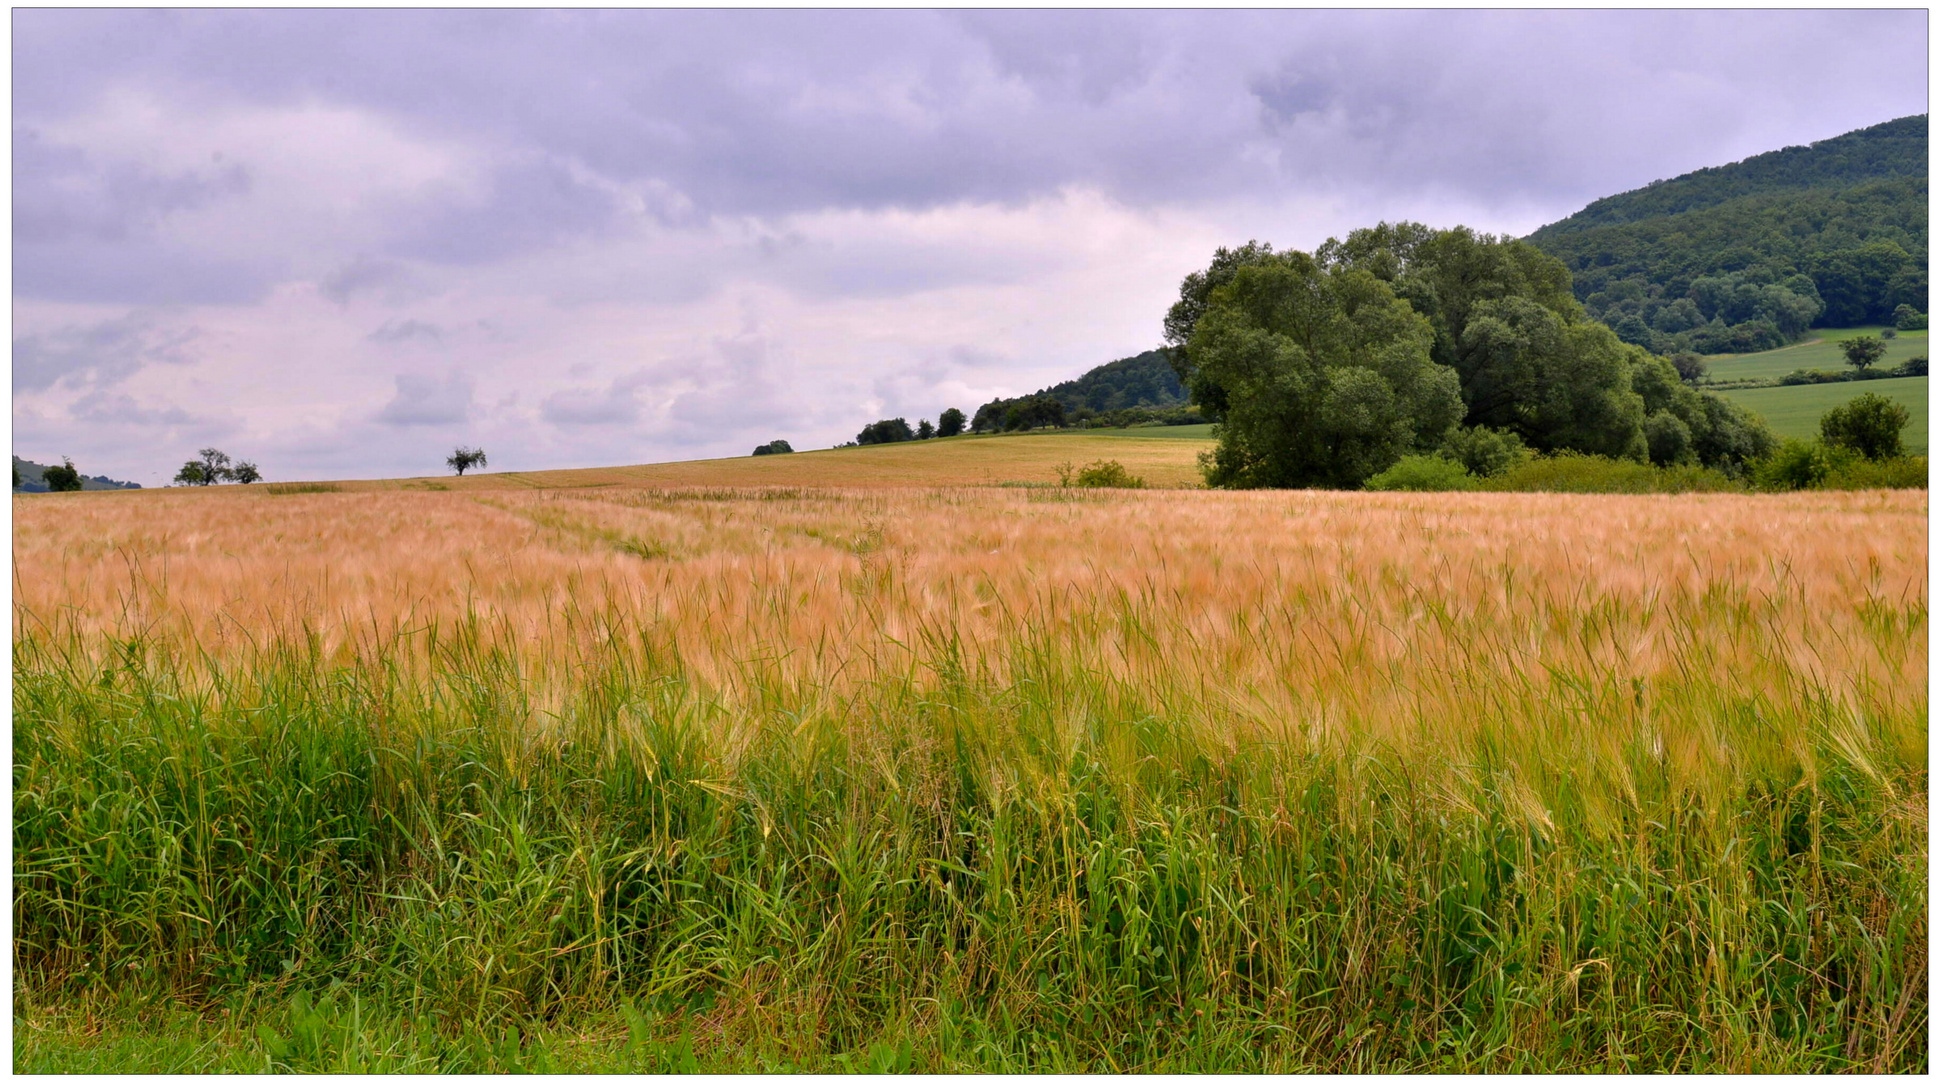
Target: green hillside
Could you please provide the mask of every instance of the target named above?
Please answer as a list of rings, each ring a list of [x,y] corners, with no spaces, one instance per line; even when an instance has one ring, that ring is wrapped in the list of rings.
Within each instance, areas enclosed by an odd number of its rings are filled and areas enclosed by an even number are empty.
[[[1662,352],[1689,350],[1711,354],[1760,351],[1796,341],[1811,326],[1838,327],[1890,322],[1900,303],[1925,312],[1928,292],[1928,118],[1922,115],[1895,120],[1802,147],[1793,147],[1704,170],[1596,201],[1576,214],[1536,231],[1526,239],[1568,265],[1579,301],[1626,340]]]
[[[1160,348],[1094,367],[1081,376],[1023,397],[993,400],[979,407],[970,426],[973,431],[984,432],[1069,424],[1095,419],[1132,423],[1147,419],[1185,420],[1182,415],[1173,415],[1189,398],[1168,358],[1168,349]]]
[[[12,465],[22,482],[11,490],[22,493],[46,493],[49,489],[44,479],[44,471],[48,466],[14,456]],[[137,489],[141,487],[140,483],[115,481],[106,476],[84,476],[82,478],[82,491]]]

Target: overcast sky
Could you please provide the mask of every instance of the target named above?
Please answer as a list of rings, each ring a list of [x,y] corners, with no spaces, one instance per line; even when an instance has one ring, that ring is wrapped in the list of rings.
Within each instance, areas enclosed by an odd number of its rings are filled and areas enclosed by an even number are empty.
[[[21,456],[156,486],[201,445],[257,461],[268,479],[432,475],[458,442],[487,448],[493,471],[740,455],[775,437],[802,449],[833,445],[879,417],[917,418],[1039,388],[1160,343],[1161,318],[1181,278],[1221,246],[1256,238],[1303,249],[1357,226],[1401,218],[1522,235],[1604,194],[1927,110],[1927,15],[1920,11],[1498,12],[680,12],[16,10],[13,15],[13,448]]]

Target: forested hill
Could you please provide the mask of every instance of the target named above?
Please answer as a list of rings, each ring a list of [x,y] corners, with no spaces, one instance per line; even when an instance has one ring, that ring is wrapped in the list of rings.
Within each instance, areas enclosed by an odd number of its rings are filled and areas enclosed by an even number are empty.
[[[1160,348],[1097,366],[1079,377],[1020,398],[994,400],[979,407],[970,428],[975,431],[1007,430],[1022,427],[1057,426],[1107,414],[1121,415],[1132,409],[1164,410],[1184,406],[1188,395],[1167,358],[1168,350]]]
[[[1689,348],[1700,352],[1749,351],[1793,342],[1811,325],[1844,326],[1890,321],[1900,303],[1925,312],[1928,287],[1928,121],[1920,115],[1715,167],[1596,201],[1575,215],[1535,231],[1527,240],[1565,263],[1573,275],[1576,298],[1626,340],[1663,352]]]

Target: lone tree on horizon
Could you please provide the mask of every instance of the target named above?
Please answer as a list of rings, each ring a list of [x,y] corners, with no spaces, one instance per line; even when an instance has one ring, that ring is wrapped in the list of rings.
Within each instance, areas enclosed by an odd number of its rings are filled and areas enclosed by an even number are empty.
[[[447,460],[447,466],[455,471],[461,477],[468,468],[483,468],[487,463],[486,453],[480,448],[476,449],[458,446]]]
[[[1850,338],[1838,343],[1843,352],[1847,363],[1861,371],[1867,370],[1871,364],[1882,358],[1886,350],[1885,342],[1876,336],[1865,335]]]

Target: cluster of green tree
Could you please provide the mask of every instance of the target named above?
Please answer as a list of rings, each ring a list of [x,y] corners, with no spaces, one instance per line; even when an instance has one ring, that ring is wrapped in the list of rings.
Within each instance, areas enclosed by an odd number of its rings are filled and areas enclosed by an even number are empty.
[[[1039,393],[1016,399],[997,399],[980,406],[970,424],[970,431],[978,434],[1025,430],[1046,427],[1063,427],[1069,424],[1069,416],[1063,401],[1046,393]]]
[[[979,407],[970,426],[977,433],[1023,430],[1039,427],[1090,426],[1123,426],[1154,421],[1169,423],[1198,423],[1202,420],[1181,412],[1188,394],[1176,374],[1169,348],[1159,348],[1097,366],[1079,377],[1023,397],[993,400]]]
[[[795,452],[786,439],[777,439],[768,443],[755,447],[751,456],[765,456],[777,454],[789,454]]]
[[[14,456],[12,460],[12,489],[21,493],[37,493],[89,490],[140,489],[140,483],[113,480],[106,475],[90,476],[80,474],[72,462],[64,457],[62,465],[48,466]]]
[[[226,481],[244,484],[251,484],[261,479],[261,474],[253,463],[246,461],[232,461],[229,455],[214,447],[200,449],[197,458],[185,462],[174,478],[174,483],[183,486],[207,486]]]
[[[952,407],[942,412],[934,424],[924,418],[912,429],[904,417],[878,421],[865,426],[851,445],[871,445],[960,435],[964,431],[966,416],[960,409]]]
[[[1599,200],[1573,216],[1533,232],[1526,241],[1557,258],[1573,273],[1573,291],[1590,315],[1614,328],[1623,341],[1663,352],[1686,350],[1702,353],[1759,351],[1794,341],[1811,325],[1846,326],[1892,322],[1900,305],[1923,313],[1928,299],[1927,117],[1916,116],[1655,183],[1646,188]]]
[[[1309,254],[1254,243],[1217,251],[1208,269],[1188,275],[1164,324],[1176,370],[1207,418],[1220,422],[1218,445],[1207,458],[1207,481],[1221,487],[1358,487],[1408,454],[1433,452],[1452,442],[1518,445],[1537,452],[1571,451],[1666,465],[1699,464],[1735,474],[1769,453],[1776,441],[1760,418],[1715,395],[1692,389],[1670,361],[1621,340],[1574,299],[1566,267],[1526,242],[1402,222],[1358,230]]]

